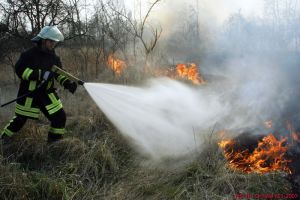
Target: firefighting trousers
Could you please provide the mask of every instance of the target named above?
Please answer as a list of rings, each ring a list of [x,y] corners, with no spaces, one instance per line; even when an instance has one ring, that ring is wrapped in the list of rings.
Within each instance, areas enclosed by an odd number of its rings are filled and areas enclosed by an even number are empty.
[[[41,107],[40,109],[50,122],[51,122],[50,127],[48,134],[48,141],[54,141],[62,138],[65,130],[66,119],[66,115],[64,110],[62,108],[56,112],[52,114],[49,114],[45,107]],[[25,124],[28,118],[29,117],[19,115],[15,115],[10,121],[4,129],[1,135],[5,133],[8,137],[13,135],[21,129]]]

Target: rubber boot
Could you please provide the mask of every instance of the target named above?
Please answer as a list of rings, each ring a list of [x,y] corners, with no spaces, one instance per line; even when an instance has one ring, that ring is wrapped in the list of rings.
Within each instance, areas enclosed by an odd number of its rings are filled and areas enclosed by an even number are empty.
[[[48,133],[48,138],[47,143],[49,144],[60,141],[63,139],[63,135],[62,134],[58,134]]]

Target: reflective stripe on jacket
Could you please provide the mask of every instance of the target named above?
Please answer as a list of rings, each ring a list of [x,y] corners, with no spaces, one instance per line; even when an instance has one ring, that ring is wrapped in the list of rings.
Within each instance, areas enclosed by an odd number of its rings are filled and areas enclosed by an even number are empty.
[[[52,50],[51,52],[42,50],[39,46],[36,46],[22,53],[15,66],[16,73],[21,80],[19,89],[18,93],[18,97],[31,92],[35,90],[42,81],[44,71],[50,71],[52,66],[55,65],[62,67],[62,65],[59,57]],[[25,98],[19,99],[16,106],[16,114],[33,118],[38,118],[41,107],[45,108],[49,114],[53,114],[63,107],[55,91],[54,86],[54,79],[51,79],[45,83],[43,87],[39,88],[39,90]],[[54,78],[62,85],[63,86],[66,81],[70,81],[66,77],[61,75],[55,74]]]

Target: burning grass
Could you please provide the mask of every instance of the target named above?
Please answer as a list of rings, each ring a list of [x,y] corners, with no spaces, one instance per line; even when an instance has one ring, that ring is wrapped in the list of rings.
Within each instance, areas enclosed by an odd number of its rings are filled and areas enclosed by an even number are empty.
[[[127,67],[127,64],[122,60],[117,58],[112,54],[110,54],[107,61],[108,66],[116,73],[116,75],[120,76]]]
[[[176,71],[178,76],[182,78],[185,78],[191,81],[192,83],[197,84],[201,84],[205,83],[205,82],[203,78],[198,69],[197,65],[193,63],[186,65],[188,64],[186,64],[181,63],[176,65]]]
[[[202,84],[206,82],[202,76],[197,65],[194,63],[190,63],[186,64],[182,63],[177,63],[179,64],[176,64],[175,68],[165,68],[154,66],[156,67],[145,66],[144,73],[149,75],[156,76],[166,76],[173,79],[178,79],[187,80],[196,85]],[[128,66],[125,61],[122,60],[117,58],[112,54],[110,54],[107,60],[107,64],[110,69],[119,77],[126,72]]]
[[[281,139],[282,140],[277,140],[273,134],[268,134],[270,135],[264,137],[261,141],[258,141],[257,146],[251,153],[248,149],[239,149],[235,140],[231,139],[223,140],[219,142],[219,147],[224,151],[224,155],[228,162],[229,166],[233,169],[239,170],[246,173],[252,173],[250,172],[261,173],[266,173],[280,170],[288,173],[292,173],[288,166],[291,161],[286,158],[285,157],[288,147],[286,143],[287,139],[286,137]]]

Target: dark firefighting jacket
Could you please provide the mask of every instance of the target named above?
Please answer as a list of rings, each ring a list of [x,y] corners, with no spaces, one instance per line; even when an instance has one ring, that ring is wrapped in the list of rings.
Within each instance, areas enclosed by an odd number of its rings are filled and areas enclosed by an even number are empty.
[[[18,93],[18,97],[19,97],[25,94],[31,93],[28,97],[22,98],[17,101],[15,113],[18,115],[24,116],[35,119],[39,117],[40,109],[41,109],[51,115],[63,108],[62,104],[55,90],[54,85],[54,79],[63,86],[69,81],[66,76],[55,74],[53,78],[43,82],[42,86],[38,88],[43,80],[43,76],[45,71],[51,71],[51,66],[56,65],[61,68],[62,65],[59,57],[52,50],[51,52],[42,50],[39,46],[36,46],[22,53],[20,57],[15,66],[16,73],[21,80],[19,89]]]

